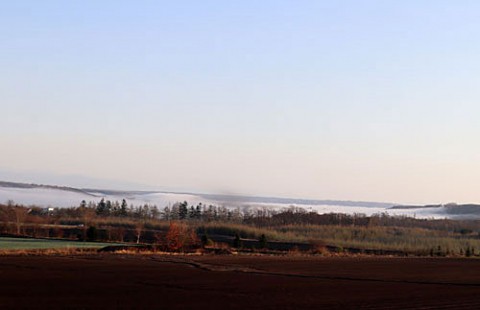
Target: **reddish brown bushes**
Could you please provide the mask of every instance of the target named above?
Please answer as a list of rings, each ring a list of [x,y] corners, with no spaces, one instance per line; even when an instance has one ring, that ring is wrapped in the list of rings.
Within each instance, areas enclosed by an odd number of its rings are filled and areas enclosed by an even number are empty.
[[[169,229],[165,237],[165,242],[166,250],[171,251],[185,251],[199,246],[200,242],[194,230],[188,227],[185,223],[177,222],[170,222]]]

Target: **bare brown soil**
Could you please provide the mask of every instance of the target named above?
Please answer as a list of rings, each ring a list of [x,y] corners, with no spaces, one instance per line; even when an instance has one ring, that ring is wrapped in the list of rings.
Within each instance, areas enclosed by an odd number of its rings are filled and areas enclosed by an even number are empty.
[[[435,258],[329,257],[217,256],[179,256],[106,254],[102,255],[66,256],[0,256],[0,309],[233,309],[480,309],[480,260]]]

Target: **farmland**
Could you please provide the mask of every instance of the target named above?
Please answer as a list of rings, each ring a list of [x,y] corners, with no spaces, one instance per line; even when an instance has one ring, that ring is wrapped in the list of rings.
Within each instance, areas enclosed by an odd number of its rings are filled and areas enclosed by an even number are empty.
[[[0,258],[0,308],[5,309],[100,309],[150,309],[154,308],[181,309],[365,309],[473,309],[480,307],[480,260],[473,259],[431,258],[346,257],[237,256],[128,255],[112,254],[98,254],[94,256],[8,256]]]

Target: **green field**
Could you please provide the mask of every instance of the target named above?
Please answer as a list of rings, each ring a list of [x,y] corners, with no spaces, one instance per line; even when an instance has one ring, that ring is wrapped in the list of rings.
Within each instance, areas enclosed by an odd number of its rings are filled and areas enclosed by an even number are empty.
[[[106,243],[94,242],[81,242],[77,241],[57,240],[40,239],[26,238],[22,238],[0,237],[0,250],[32,250],[55,249],[72,249],[87,248],[96,249],[101,248],[106,246],[117,245],[121,244]]]

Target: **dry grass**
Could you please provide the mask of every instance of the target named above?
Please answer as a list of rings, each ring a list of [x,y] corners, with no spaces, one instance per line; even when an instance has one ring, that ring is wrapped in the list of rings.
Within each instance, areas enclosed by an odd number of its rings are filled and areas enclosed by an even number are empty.
[[[63,249],[34,249],[24,250],[26,249],[18,250],[0,250],[0,256],[56,256],[79,255],[97,255],[99,252],[95,249],[69,249],[65,248]]]

